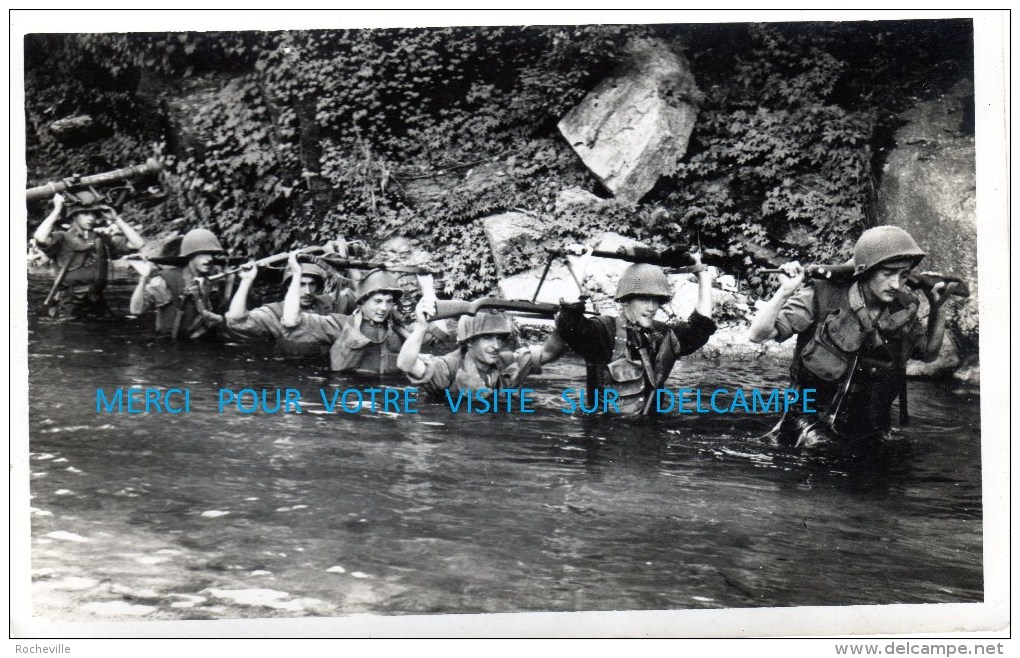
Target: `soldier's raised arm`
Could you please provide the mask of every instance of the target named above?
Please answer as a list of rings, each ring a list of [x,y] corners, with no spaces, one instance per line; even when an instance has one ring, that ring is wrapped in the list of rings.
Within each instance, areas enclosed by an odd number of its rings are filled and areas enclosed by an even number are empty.
[[[947,303],[952,296],[947,292],[949,286],[944,282],[940,282],[930,289],[925,289],[924,293],[929,303],[929,310],[925,344],[916,356],[927,362],[931,362],[937,359],[943,343],[947,318]]]
[[[300,323],[301,267],[296,254],[292,252],[288,259],[288,266],[291,273],[290,282],[284,300],[281,322],[284,327],[289,328],[295,327]]]
[[[145,244],[144,238],[129,224],[125,221],[114,208],[109,207],[104,210],[104,214],[120,231],[126,239],[128,248],[135,250],[141,249]]]
[[[776,337],[779,333],[775,325],[781,310],[786,303],[803,284],[805,277],[805,271],[799,262],[795,261],[783,265],[780,286],[772,297],[759,311],[751,322],[748,337],[752,342],[761,343]]]
[[[140,315],[144,313],[148,310],[149,305],[146,295],[146,288],[151,279],[154,267],[152,263],[146,260],[128,260],[129,264],[134,268],[139,275],[139,280],[131,295],[129,310],[132,315]]]
[[[58,193],[53,196],[53,209],[35,231],[33,235],[34,240],[41,246],[48,246],[50,242],[50,237],[54,225],[61,215],[66,200],[62,194]]]
[[[405,340],[398,355],[397,362],[398,369],[415,379],[419,379],[424,376],[427,366],[420,356],[422,346],[430,326],[428,318],[436,312],[435,298],[426,295],[422,297],[416,306],[415,311],[416,322],[412,330]]]

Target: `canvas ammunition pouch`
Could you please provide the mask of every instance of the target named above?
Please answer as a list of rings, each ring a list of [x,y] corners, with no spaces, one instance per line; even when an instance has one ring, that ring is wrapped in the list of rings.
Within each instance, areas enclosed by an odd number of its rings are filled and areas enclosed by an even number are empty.
[[[193,280],[190,285],[185,282],[184,271],[180,268],[167,268],[159,271],[159,276],[164,280],[172,294],[172,302],[156,309],[156,330],[158,335],[167,336],[175,340],[199,338],[208,334],[223,324],[223,317],[217,313],[220,307],[223,296],[222,283],[211,283],[206,281],[204,287]]]
[[[606,365],[608,373],[607,381],[624,397],[641,395],[645,388],[647,378],[643,369],[642,364],[633,362],[626,357],[621,357]]]
[[[61,287],[71,288],[84,285],[91,286],[95,292],[101,292],[106,284],[111,250],[104,235],[93,232],[92,240],[86,240],[75,230],[65,231],[59,255],[61,266],[69,260],[68,266],[61,283]]]
[[[621,413],[634,415],[644,413],[647,403],[655,388],[664,384],[676,361],[675,353],[668,344],[670,334],[668,328],[661,336],[654,350],[647,344],[642,351],[639,345],[629,345],[627,325],[623,320],[606,317],[599,319],[614,336],[614,344],[610,361],[604,364],[588,363],[588,404],[592,403],[596,389],[615,388],[619,397],[618,405]],[[636,360],[633,354],[636,350],[641,354]]]
[[[909,332],[916,317],[918,304],[910,294],[899,293],[887,312],[873,326],[863,306],[853,307],[850,300],[849,285],[838,285],[817,281],[812,284],[815,290],[815,330],[800,342],[794,362],[802,372],[824,382],[838,381],[843,377],[854,358],[864,348],[869,348],[876,343],[876,332],[881,345],[893,348],[892,359],[906,363],[911,345],[905,345],[903,340]],[[900,351],[901,345],[907,349]]]
[[[842,378],[867,337],[867,333],[858,317],[848,308],[837,308],[830,314],[817,324],[814,336],[804,347],[801,354],[802,364],[804,368],[823,381],[831,382]]]

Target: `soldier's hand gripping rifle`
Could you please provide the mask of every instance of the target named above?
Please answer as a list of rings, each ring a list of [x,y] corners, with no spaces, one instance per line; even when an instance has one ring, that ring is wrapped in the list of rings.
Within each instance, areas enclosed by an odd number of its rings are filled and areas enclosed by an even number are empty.
[[[52,197],[58,193],[84,188],[107,186],[153,175],[162,170],[162,166],[157,160],[150,158],[146,163],[93,175],[81,177],[70,177],[57,182],[50,182],[45,185],[26,189],[26,201],[30,202]]]
[[[969,297],[970,292],[966,282],[959,278],[932,271],[909,272],[906,282],[909,287],[929,294],[937,284],[945,284],[942,290],[942,295],[952,295],[964,298]],[[849,281],[856,273],[855,267],[850,264],[827,265],[815,264],[810,264],[802,267],[807,278],[841,282]],[[772,268],[759,270],[760,274],[781,274],[785,272],[781,269]]]

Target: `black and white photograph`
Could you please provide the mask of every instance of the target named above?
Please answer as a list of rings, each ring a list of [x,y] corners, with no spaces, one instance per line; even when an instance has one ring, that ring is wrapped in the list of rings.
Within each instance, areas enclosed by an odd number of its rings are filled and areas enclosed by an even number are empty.
[[[35,11],[11,11],[11,638],[352,637],[833,637],[1009,633],[1008,230],[1008,12],[372,11]]]

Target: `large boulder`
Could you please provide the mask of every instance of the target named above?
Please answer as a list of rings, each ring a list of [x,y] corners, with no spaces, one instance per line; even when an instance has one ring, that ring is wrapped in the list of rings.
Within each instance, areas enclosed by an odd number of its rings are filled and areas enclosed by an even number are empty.
[[[576,210],[596,210],[605,204],[606,200],[601,198],[590,192],[576,187],[572,187],[561,191],[557,196],[554,207],[557,213],[564,213]]]
[[[618,70],[603,81],[563,117],[557,127],[588,167],[616,197],[635,202],[651,190],[660,177],[672,172],[685,152],[698,113],[694,103],[700,95],[687,60],[658,40],[638,39],[628,45],[626,59]]]
[[[500,277],[506,276],[510,267],[509,257],[515,251],[514,243],[523,240],[539,240],[547,226],[546,222],[534,215],[518,211],[511,211],[487,217],[481,220],[483,231],[488,241],[496,265],[497,273]]]
[[[371,260],[380,260],[414,266],[434,267],[434,259],[432,253],[421,245],[418,240],[397,236],[383,242],[372,256]]]
[[[578,297],[578,289],[567,268],[563,264],[554,263],[550,269],[540,289],[538,287],[541,275],[541,269],[521,273],[500,279],[498,284],[501,297],[506,299],[531,300],[535,295],[536,290],[540,290],[535,301],[542,303],[558,303],[562,300],[573,301]],[[551,324],[550,321],[539,319],[529,319],[521,322],[543,325]]]
[[[975,142],[967,124],[968,108],[975,103],[971,83],[960,83],[952,92],[935,99],[920,102],[901,116],[907,123],[895,133],[896,147],[889,152],[884,168],[878,196],[879,211],[884,223],[897,225],[907,230],[928,254],[920,267],[925,270],[933,270],[960,277],[967,281],[972,294],[968,302],[957,302],[955,310],[950,311],[950,324],[964,340],[964,344],[975,348],[978,330],[976,221]]]
[[[77,147],[94,140],[109,136],[111,132],[108,128],[93,120],[92,116],[87,114],[78,114],[53,121],[49,124],[49,131],[57,142],[68,147]]]

